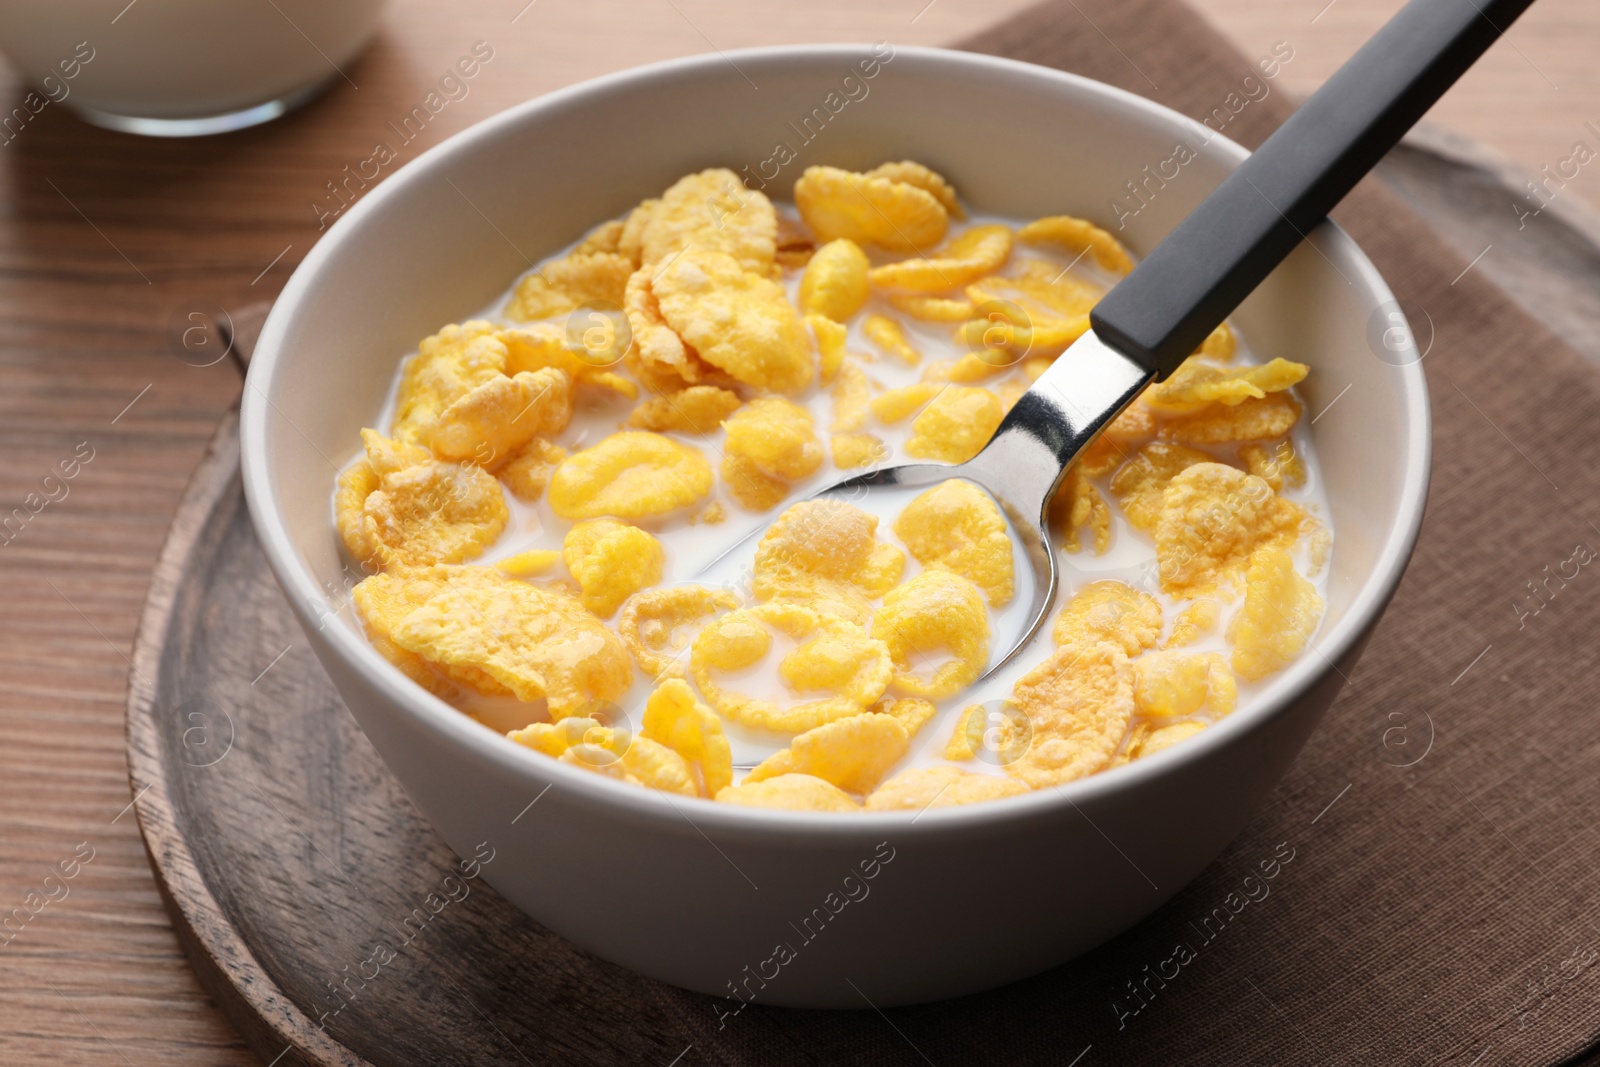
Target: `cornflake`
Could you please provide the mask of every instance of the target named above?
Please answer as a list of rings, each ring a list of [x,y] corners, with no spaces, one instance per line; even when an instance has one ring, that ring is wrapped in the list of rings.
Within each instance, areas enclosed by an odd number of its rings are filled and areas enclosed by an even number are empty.
[[[1149,388],[1142,396],[1143,403],[1160,412],[1172,414],[1185,414],[1198,411],[1212,404],[1234,406],[1248,399],[1258,399],[1290,388],[1305,378],[1309,370],[1306,365],[1277,358],[1263,365],[1230,368],[1190,357],[1165,380]]]
[[[794,186],[795,203],[807,225],[820,241],[842,238],[894,251],[911,251],[936,245],[948,231],[949,213],[939,198],[918,185],[884,176],[854,174],[831,166],[808,167]]]
[[[407,362],[400,381],[392,435],[402,441],[418,443],[422,432],[452,403],[478,387],[504,374],[507,360],[507,346],[496,336],[493,324],[479,319],[459,325],[450,325],[420,343],[418,354]]]
[[[1286,548],[1294,544],[1305,513],[1298,506],[1277,496],[1264,480],[1219,463],[1199,463],[1182,471],[1168,483],[1154,536],[1162,590],[1187,598],[1211,592],[1223,581],[1241,574],[1256,549],[1266,546]]]
[[[627,424],[630,428],[652,431],[673,431],[701,435],[713,432],[744,403],[736,392],[714,386],[694,386],[677,392],[657,397],[640,404],[630,414]]]
[[[823,244],[811,257],[802,276],[799,301],[801,310],[807,314],[817,314],[842,323],[861,310],[869,294],[869,261],[859,246],[846,237]]]
[[[981,675],[988,662],[989,630],[986,606],[974,584],[947,570],[932,569],[889,591],[872,620],[872,636],[884,642],[896,668],[892,684],[899,692],[940,699],[962,692]]]
[[[497,473],[502,483],[518,499],[527,503],[535,503],[541,498],[556,468],[568,455],[566,450],[542,438],[536,438],[513,454]]]
[[[1215,462],[1215,458],[1205,452],[1158,440],[1145,446],[1115,473],[1110,483],[1111,492],[1117,499],[1129,523],[1137,529],[1153,534],[1160,518],[1166,486],[1181,472],[1198,464]]]
[[[840,500],[823,499],[799,502],[784,511],[759,542],[754,559],[752,591],[759,600],[792,601],[862,624],[871,616],[871,600],[881,597],[899,581],[906,561],[899,549],[875,538],[879,518]]]
[[[385,567],[461,562],[479,556],[499,537],[509,519],[509,512],[496,479],[477,466],[429,461],[385,474],[364,501],[360,544],[370,549],[373,558]]]
[[[561,259],[547,263],[519,282],[505,313],[508,318],[526,322],[564,314],[586,304],[603,304],[620,307],[627,280],[638,266],[631,258],[607,251],[584,251],[580,249]]]
[[[683,653],[687,650],[690,639],[679,634],[681,629],[717,613],[734,610],[740,606],[738,598],[728,591],[693,585],[648,590],[631,597],[624,605],[617,626],[619,634],[640,667],[651,677],[657,679],[687,673]]]
[[[912,422],[912,434],[904,447],[910,457],[956,463],[964,462],[981,452],[1005,416],[999,396],[986,389],[967,386],[948,385],[944,387]]]
[[[1132,720],[1134,709],[1129,659],[1117,645],[1104,643],[1064,645],[1014,685],[1014,702],[1030,723],[1033,739],[1027,753],[1005,766],[1006,771],[1036,789],[1072,781],[1103,769],[1109,764]]]
[[[892,528],[911,553],[923,566],[943,568],[963,577],[981,589],[990,604],[999,608],[1010,602],[1014,588],[1013,547],[1006,523],[993,499],[974,484],[960,479],[950,479],[920,494],[899,514]]]
[[[817,374],[810,335],[781,286],[765,276],[745,270],[735,258],[719,252],[690,249],[663,267],[650,284],[664,322],[700,357],[743,383],[784,393],[794,393],[811,384]]]
[[[929,808],[959,805],[1023,794],[1030,790],[1022,781],[1007,777],[974,773],[953,767],[935,766],[907,769],[892,777],[868,796],[865,805],[866,810],[925,810]]]
[[[1161,606],[1155,598],[1117,580],[1101,580],[1088,584],[1071,598],[1056,619],[1052,633],[1056,644],[1092,646],[1102,642],[1114,643],[1130,658],[1145,650],[1154,648],[1160,637],[1163,624]]]
[[[534,372],[521,372],[512,377],[500,376],[474,389],[450,404],[421,434],[422,442],[441,460],[477,463],[488,468],[509,458],[537,436],[551,436],[565,429],[573,411],[571,377],[563,369],[547,368]]]
[[[969,284],[1001,268],[1010,257],[1013,241],[1011,229],[1003,225],[985,225],[975,227],[955,238],[937,256],[904,260],[872,269],[869,276],[872,285],[921,293],[939,293]]]
[[[582,606],[603,619],[613,615],[622,602],[643,588],[659,582],[664,568],[665,552],[658,540],[643,530],[606,518],[578,522],[566,535],[562,553],[568,569],[580,586]]]
[[[682,679],[668,678],[653,691],[647,702],[642,721],[641,736],[671,748],[698,771],[701,784],[700,795],[712,797],[732,782],[731,750],[719,719],[708,707],[696,700],[689,686]]]
[[[883,352],[908,365],[916,365],[923,356],[908,340],[900,324],[892,318],[880,315],[870,315],[864,320],[862,328],[865,336]]]
[[[1137,713],[1143,716],[1171,719],[1202,715],[1218,718],[1233,712],[1237,694],[1234,676],[1223,656],[1217,653],[1191,653],[1164,650],[1152,652],[1133,661],[1135,706]]]
[[[1245,601],[1230,623],[1228,636],[1233,645],[1232,666],[1238,676],[1248,681],[1255,681],[1282,669],[1302,651],[1320,621],[1324,605],[1312,584],[1297,573],[1290,552],[1281,545],[1268,543],[1259,548],[1251,558],[1245,578]]]
[[[870,792],[890,768],[908,752],[908,733],[902,724],[890,715],[867,713],[838,719],[795,736],[788,747],[773,754],[751,770],[741,784],[748,785],[788,774],[805,774],[820,778],[850,793],[862,794]]]
[[[1132,259],[1118,240],[1108,232],[1083,219],[1065,215],[1044,217],[1021,228],[1017,236],[1023,243],[1033,245],[1051,245],[1073,254],[1089,251],[1098,266],[1115,275],[1125,275],[1133,269]]]
[[[640,266],[647,269],[693,249],[731,258],[740,269],[765,277],[773,275],[778,225],[775,209],[763,193],[747,188],[735,172],[724,168],[713,168],[680,179],[656,201],[639,206],[645,213],[636,226]]]
[[[664,514],[698,503],[710,493],[713,482],[712,470],[698,451],[655,433],[631,431],[610,435],[592,448],[570,456],[556,468],[549,486],[550,506],[559,517],[575,520],[605,516],[634,519]]]

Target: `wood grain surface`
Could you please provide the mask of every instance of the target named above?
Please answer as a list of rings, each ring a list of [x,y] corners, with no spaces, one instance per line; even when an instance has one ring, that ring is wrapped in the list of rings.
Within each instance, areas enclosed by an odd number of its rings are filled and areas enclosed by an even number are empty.
[[[497,51],[464,99],[447,107],[403,153],[401,159],[518,100],[583,78],[671,56],[758,44],[864,38],[935,44],[1011,14],[1024,0],[733,4],[725,0],[494,2],[450,7],[405,0],[392,5],[375,47],[346,70],[351,78],[309,109],[261,129],[197,142],[146,141],[87,128],[52,104],[0,151],[0,293],[0,516],[25,511],[1,535],[0,720],[0,915],[31,900],[50,900],[20,932],[0,934],[0,1063],[247,1065],[255,1061],[198,987],[167,922],[131,817],[121,721],[133,637],[158,549],[188,477],[239,388],[236,370],[173,344],[170,325],[209,305],[235,310],[277,290],[317,237],[317,207],[344,166],[365,158],[390,121],[405,113],[475,40],[489,41]],[[1527,170],[1560,158],[1600,106],[1600,71],[1586,56],[1600,31],[1600,10],[1588,0],[1545,0],[1510,32],[1508,44],[1441,104],[1435,115],[1498,148]],[[1285,38],[1298,48],[1284,85],[1308,90],[1398,4],[1389,0],[1338,0],[1319,16],[1320,1],[1199,0],[1248,53]],[[308,666],[306,647],[290,645],[273,671]],[[1520,65],[1523,57],[1560,88],[1540,93]],[[7,77],[0,91],[19,101],[26,87]],[[1586,173],[1570,195],[1588,197]]]

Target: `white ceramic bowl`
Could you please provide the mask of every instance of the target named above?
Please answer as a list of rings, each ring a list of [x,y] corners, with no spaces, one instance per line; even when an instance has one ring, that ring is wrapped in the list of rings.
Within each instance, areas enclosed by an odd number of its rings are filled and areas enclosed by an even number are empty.
[[[955,51],[900,48],[863,78],[864,45],[755,50],[685,59],[609,76],[525,103],[457,135],[400,170],[347,212],[312,251],[285,287],[258,342],[242,406],[243,470],[250,508],[272,568],[345,702],[418,808],[463,857],[493,849],[483,877],[533,918],[595,954],[671,984],[773,1004],[838,1008],[926,1001],[989,988],[1065,962],[1139,921],[1193,878],[1250,820],[1339,690],[1400,578],[1422,518],[1429,465],[1429,418],[1422,372],[1403,334],[1379,357],[1369,343],[1369,321],[1393,298],[1372,265],[1340,230],[1326,223],[1242,307],[1235,317],[1256,351],[1312,364],[1303,392],[1312,413],[1339,399],[1314,428],[1336,533],[1326,618],[1314,645],[1246,708],[1171,751],[1061,788],[976,806],[848,816],[767,811],[686,800],[622,785],[520,748],[416,687],[368,646],[348,608],[347,588],[359,577],[343,564],[329,509],[335,466],[356,450],[358,429],[374,422],[399,357],[440,326],[480,310],[521,270],[689,172],[712,164],[757,170],[785,142],[795,153],[766,191],[782,199],[807,164],[860,168],[909,157],[943,172],[976,208],[1022,219],[1066,211],[1113,222],[1109,201],[1199,129],[1176,113],[1106,85],[1035,66]],[[1218,137],[1132,217],[1121,235],[1137,254],[1150,250],[1246,153]],[[850,100],[803,144],[800,119],[830,105]]]

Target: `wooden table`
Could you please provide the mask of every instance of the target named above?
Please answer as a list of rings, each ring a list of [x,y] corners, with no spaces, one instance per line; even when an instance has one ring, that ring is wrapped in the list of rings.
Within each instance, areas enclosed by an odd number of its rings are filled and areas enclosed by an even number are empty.
[[[356,88],[342,83],[309,110],[254,132],[198,142],[145,141],[86,128],[52,104],[0,151],[0,280],[6,312],[0,330],[0,520],[0,584],[5,602],[0,643],[0,915],[37,894],[58,896],[14,937],[0,931],[0,1064],[251,1064],[253,1060],[195,983],[161,910],[130,810],[121,721],[130,647],[152,564],[179,494],[218,417],[236,400],[240,379],[230,361],[195,367],[168,338],[174,322],[206,302],[233,310],[272,296],[318,236],[317,205],[346,164],[355,164],[476,40],[496,50],[466,98],[447,106],[402,153],[401,160],[509,104],[583,78],[675,55],[760,44],[862,38],[904,44],[945,42],[1017,10],[1026,0],[897,0],[870,5],[844,0],[752,5],[712,0],[494,0],[458,14],[413,0],[398,0],[375,47],[347,71]],[[1600,73],[1584,55],[1600,30],[1600,10],[1589,0],[1544,0],[1437,109],[1435,118],[1498,149],[1530,172],[1566,156],[1600,112]],[[1398,5],[1399,0],[1198,0],[1253,56],[1286,39],[1296,51],[1278,86],[1295,93],[1310,90]],[[312,669],[307,648],[294,644],[264,669]],[[1581,174],[1563,194],[1600,199],[1600,178]],[[25,88],[13,78],[0,81],[0,101],[20,100]],[[62,862],[80,864],[70,882],[44,881]]]

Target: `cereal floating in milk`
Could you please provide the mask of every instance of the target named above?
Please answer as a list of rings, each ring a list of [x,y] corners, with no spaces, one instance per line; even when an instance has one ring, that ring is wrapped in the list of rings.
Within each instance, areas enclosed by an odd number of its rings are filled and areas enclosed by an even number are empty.
[[[1016,399],[1085,331],[1091,308],[1134,264],[1116,237],[1081,217],[971,218],[946,178],[909,160],[858,172],[815,165],[797,179],[793,205],[777,204],[721,167],[689,175],[516,280],[491,310],[427,336],[400,366],[387,407],[333,487],[332,520],[338,540],[369,576],[354,589],[355,610],[374,648],[415,683],[485,723],[522,724],[506,736],[543,757],[631,786],[721,803],[809,812],[912,811],[1019,796],[1153,756],[1249,705],[1259,685],[1303,656],[1320,623],[1332,531],[1297,390],[1310,369],[1283,357],[1257,359],[1228,324],[1116,419],[1068,470],[1048,514],[1063,582],[1053,617],[1008,665],[983,675],[1028,611],[1034,581],[1011,521],[983,489],[959,478],[871,498],[807,498],[850,472],[911,460],[960,463],[981,451]]]

